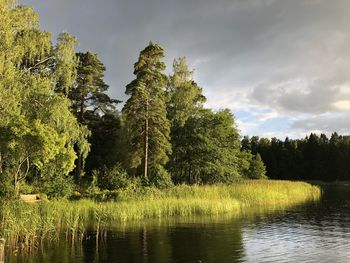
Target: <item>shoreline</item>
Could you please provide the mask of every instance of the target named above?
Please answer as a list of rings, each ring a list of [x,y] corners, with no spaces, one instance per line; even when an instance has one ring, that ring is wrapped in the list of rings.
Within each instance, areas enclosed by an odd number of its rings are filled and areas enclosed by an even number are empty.
[[[83,239],[87,230],[95,231],[97,237],[103,235],[111,225],[152,219],[160,219],[180,216],[180,217],[203,216],[238,215],[248,209],[281,209],[305,202],[320,199],[321,191],[319,187],[303,182],[280,181],[274,180],[257,180],[255,181],[244,181],[229,185],[193,186],[182,185],[163,190],[155,189],[148,189],[143,195],[133,199],[132,194],[120,201],[98,202],[86,199],[76,201],[60,200],[30,204],[18,201],[3,204],[0,220],[2,235],[11,245],[16,246],[20,244],[25,247],[35,246],[44,240],[57,240],[64,236],[67,240],[74,242]]]

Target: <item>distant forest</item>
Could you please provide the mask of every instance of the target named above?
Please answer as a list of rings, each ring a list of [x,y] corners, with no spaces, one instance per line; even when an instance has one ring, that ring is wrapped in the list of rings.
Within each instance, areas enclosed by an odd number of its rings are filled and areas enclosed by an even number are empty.
[[[267,176],[272,179],[307,180],[322,180],[326,181],[345,180],[350,180],[350,136],[344,136],[333,133],[329,139],[325,134],[319,135],[312,133],[304,139],[291,139],[287,138],[283,141],[275,138],[270,139],[254,136],[250,138],[246,136],[243,138],[241,148],[245,151],[249,151],[255,154],[259,153],[266,166]]]

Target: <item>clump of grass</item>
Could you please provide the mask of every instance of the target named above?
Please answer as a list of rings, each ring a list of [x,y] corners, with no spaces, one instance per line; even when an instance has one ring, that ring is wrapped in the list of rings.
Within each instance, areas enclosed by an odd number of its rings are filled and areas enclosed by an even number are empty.
[[[3,204],[0,214],[0,235],[4,236],[13,245],[20,243],[27,247],[37,244],[44,239],[54,240],[64,237],[72,242],[81,240],[87,230],[95,231],[97,236],[103,235],[108,227],[117,223],[154,218],[162,218],[178,216],[189,217],[197,215],[210,215],[238,214],[250,207],[259,209],[263,208],[286,207],[310,200],[315,200],[319,198],[321,193],[319,188],[303,182],[275,181],[263,180],[259,181],[245,181],[230,185],[196,186],[181,185],[164,190],[146,188],[141,191],[130,192],[126,195],[120,195],[119,201],[109,202],[96,202],[91,200],[69,201],[65,200],[27,204],[19,201]]]

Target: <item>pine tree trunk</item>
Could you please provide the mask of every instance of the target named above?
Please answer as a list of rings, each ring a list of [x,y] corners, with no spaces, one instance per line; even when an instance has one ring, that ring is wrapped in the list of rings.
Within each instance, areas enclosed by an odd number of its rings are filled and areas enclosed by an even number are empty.
[[[148,112],[149,102],[147,98],[146,101],[146,113],[145,124],[144,141],[144,179],[147,179],[148,177],[148,156],[149,132],[149,119]]]
[[[83,158],[79,148],[77,145],[77,155],[76,170],[76,174],[77,182],[80,182],[81,177],[82,173]],[[81,99],[80,106],[79,117],[79,121],[82,125],[83,124],[84,116],[84,97],[82,97]]]

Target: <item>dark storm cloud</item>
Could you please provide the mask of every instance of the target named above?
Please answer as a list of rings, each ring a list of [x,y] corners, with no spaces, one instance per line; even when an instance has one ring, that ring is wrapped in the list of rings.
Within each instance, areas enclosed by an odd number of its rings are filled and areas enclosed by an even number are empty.
[[[77,36],[80,43],[79,50],[91,50],[99,53],[107,67],[106,80],[111,86],[111,94],[119,98],[124,98],[125,85],[132,80],[132,65],[136,60],[139,52],[151,40],[158,42],[165,48],[167,55],[167,63],[170,67],[173,58],[186,55],[190,65],[196,68],[195,78],[203,87],[209,98],[209,105],[216,107],[231,107],[234,111],[247,106],[236,102],[243,97],[246,104],[252,103],[257,107],[266,107],[286,114],[301,113],[319,114],[340,110],[333,105],[339,100],[349,99],[350,45],[350,19],[348,13],[350,9],[350,1],[346,0],[179,0],[43,0],[22,0],[21,3],[33,5],[40,14],[43,28],[56,34],[64,29]]]

